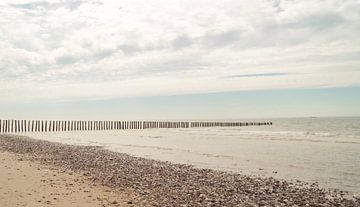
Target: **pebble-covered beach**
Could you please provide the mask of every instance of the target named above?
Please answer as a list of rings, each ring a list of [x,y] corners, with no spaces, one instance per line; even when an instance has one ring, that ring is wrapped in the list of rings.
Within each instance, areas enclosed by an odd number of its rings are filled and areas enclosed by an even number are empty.
[[[188,165],[183,165],[135,157],[125,154],[108,151],[100,147],[76,146],[32,139],[27,137],[11,135],[0,135],[0,150],[23,155],[31,160],[56,167],[68,171],[80,173],[92,181],[113,188],[121,190],[131,190],[138,196],[138,200],[148,203],[153,206],[356,206],[360,206],[360,198],[346,198],[345,192],[322,189],[315,184],[311,184],[298,181],[291,182],[272,178],[266,178],[236,174],[206,169],[198,169]]]

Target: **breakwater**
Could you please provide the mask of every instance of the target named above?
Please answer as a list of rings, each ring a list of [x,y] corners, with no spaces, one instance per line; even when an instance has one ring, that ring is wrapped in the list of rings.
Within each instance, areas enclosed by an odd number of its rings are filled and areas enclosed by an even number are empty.
[[[208,122],[186,121],[94,121],[62,120],[0,120],[0,133],[13,133],[36,132],[48,132],[71,131],[88,131],[111,130],[138,129],[163,128],[184,128],[207,127],[232,127],[251,126],[272,125],[272,122]]]

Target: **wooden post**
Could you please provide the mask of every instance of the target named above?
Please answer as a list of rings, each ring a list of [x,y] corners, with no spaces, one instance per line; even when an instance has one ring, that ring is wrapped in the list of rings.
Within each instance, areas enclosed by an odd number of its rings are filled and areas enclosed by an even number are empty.
[[[36,120],[34,120],[34,126],[35,124],[34,128],[34,132],[37,132],[38,130],[38,121]]]
[[[16,134],[18,131],[18,120],[14,120],[14,130],[13,130]]]
[[[30,121],[29,120],[25,120],[25,125],[24,129],[25,127],[25,132],[28,132],[30,127]]]
[[[44,127],[45,130],[43,131],[47,132],[47,120],[45,120]]]
[[[49,132],[53,132],[53,121],[51,120],[49,120]]]
[[[11,134],[13,132],[14,124],[14,120],[11,120],[10,127],[11,127],[10,130]]]
[[[18,131],[19,133],[23,131],[21,129],[22,125],[22,120],[18,120]]]

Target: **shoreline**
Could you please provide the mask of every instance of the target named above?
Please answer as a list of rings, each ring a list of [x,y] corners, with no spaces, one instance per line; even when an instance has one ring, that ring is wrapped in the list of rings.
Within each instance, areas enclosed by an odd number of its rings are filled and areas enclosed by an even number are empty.
[[[67,171],[81,174],[91,182],[100,184],[109,188],[119,190],[130,190],[141,200],[153,206],[250,206],[327,206],[360,206],[360,199],[346,199],[341,191],[336,191],[319,188],[316,184],[311,184],[303,182],[291,182],[270,177],[266,178],[231,173],[207,169],[198,169],[188,165],[176,164],[136,157],[121,153],[111,152],[100,147],[80,146],[69,145],[34,139],[27,137],[12,135],[0,135],[0,152],[9,152],[28,157],[30,161],[38,162],[45,166],[50,166]]]

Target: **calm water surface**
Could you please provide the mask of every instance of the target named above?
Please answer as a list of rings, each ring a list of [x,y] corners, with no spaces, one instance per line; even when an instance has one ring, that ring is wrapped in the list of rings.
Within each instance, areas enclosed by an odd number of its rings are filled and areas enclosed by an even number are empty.
[[[360,118],[294,118],[290,119],[272,119],[273,126],[255,126],[232,128],[201,128],[179,129],[158,129],[88,132],[35,133],[27,134],[34,138],[72,144],[101,146],[114,151],[127,153],[135,156],[181,163],[191,164],[198,167],[230,171],[263,176],[270,176],[287,179],[296,179],[313,182],[318,182],[320,186],[345,190],[355,194],[360,194]]]

